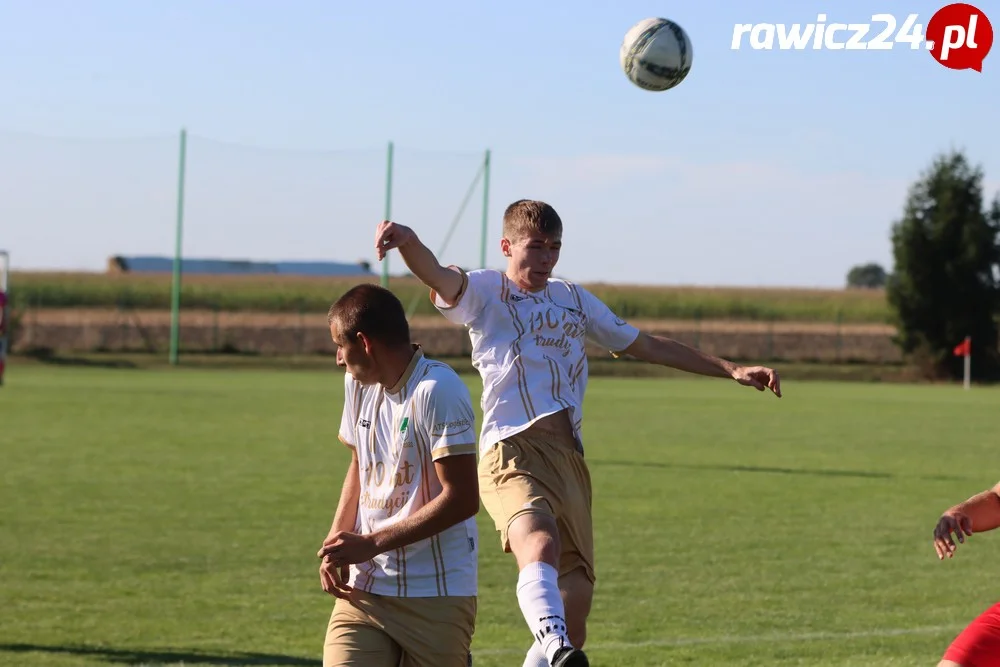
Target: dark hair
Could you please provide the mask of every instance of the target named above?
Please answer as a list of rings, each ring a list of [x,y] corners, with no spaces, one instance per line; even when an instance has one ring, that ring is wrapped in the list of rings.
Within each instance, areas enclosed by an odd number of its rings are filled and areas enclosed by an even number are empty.
[[[340,336],[354,337],[360,332],[375,340],[392,345],[410,345],[410,332],[403,305],[395,295],[387,289],[373,284],[360,284],[350,289],[331,306],[328,312],[328,323],[332,325],[337,320]]]
[[[552,206],[544,202],[535,200],[521,199],[510,204],[505,211],[503,218],[503,236],[513,242],[529,234],[538,233],[548,236],[561,235],[563,230],[562,222],[560,217]]]

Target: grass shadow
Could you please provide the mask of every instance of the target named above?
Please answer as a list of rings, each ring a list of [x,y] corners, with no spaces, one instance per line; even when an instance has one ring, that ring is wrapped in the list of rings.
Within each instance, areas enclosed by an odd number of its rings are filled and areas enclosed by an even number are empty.
[[[134,369],[139,367],[133,362],[128,360],[111,358],[103,359],[88,357],[76,357],[60,355],[50,348],[35,348],[22,353],[27,358],[40,363],[56,366],[88,367],[114,369]]]
[[[836,477],[848,477],[877,479],[912,478],[930,481],[966,481],[966,477],[943,475],[901,475],[887,472],[829,469],[788,468],[784,467],[716,464],[694,464],[648,461],[638,462],[632,461],[588,459],[589,466],[600,466],[700,470],[731,472],[739,472]]]

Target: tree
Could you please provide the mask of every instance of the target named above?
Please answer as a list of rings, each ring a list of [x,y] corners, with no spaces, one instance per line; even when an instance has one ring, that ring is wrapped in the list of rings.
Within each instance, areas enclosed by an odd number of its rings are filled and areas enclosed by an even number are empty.
[[[962,360],[952,355],[953,348],[967,336],[972,336],[973,375],[980,379],[994,379],[1000,376],[997,316],[1000,312],[1000,195],[995,197],[989,210],[983,209],[983,175],[980,167],[972,167],[959,151],[937,156],[930,167],[910,189],[902,218],[893,225],[891,236],[896,267],[887,285],[887,296],[898,326],[896,342],[906,354],[916,356],[934,376],[962,376]]]
[[[881,288],[885,286],[887,279],[887,274],[884,268],[876,263],[869,263],[853,267],[847,274],[847,288]]]

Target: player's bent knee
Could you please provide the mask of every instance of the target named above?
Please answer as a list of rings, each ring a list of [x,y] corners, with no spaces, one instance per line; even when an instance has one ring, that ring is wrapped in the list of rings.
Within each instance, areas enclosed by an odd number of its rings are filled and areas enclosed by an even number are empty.
[[[559,548],[558,537],[540,531],[526,535],[519,548],[511,546],[521,568],[530,563],[537,562],[543,562],[557,567],[559,556]]]
[[[954,662],[949,660],[943,660],[938,663],[938,667],[965,667],[960,663]]]
[[[557,526],[554,519],[549,515],[532,512],[522,514],[510,522],[507,533],[510,546],[521,568],[530,563],[542,561],[557,567],[560,550],[560,544]]]

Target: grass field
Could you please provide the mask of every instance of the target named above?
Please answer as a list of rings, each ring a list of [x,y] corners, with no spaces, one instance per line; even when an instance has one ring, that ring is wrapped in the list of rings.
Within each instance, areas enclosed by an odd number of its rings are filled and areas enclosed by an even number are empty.
[[[937,562],[929,538],[940,511],[1000,479],[995,447],[1000,390],[928,386],[786,382],[782,400],[714,379],[593,379],[586,406],[588,455],[595,483],[598,585],[589,638],[594,666],[712,665],[934,665],[951,637],[1000,594],[995,567],[1000,535],[975,536],[953,562]],[[14,363],[0,392],[0,665],[319,665],[322,637],[333,600],[320,591],[315,556],[336,504],[347,452],[335,440],[342,390],[339,371],[61,368]],[[530,640],[512,594],[516,571],[481,512],[481,599],[474,651],[477,666],[519,665]]]
[[[883,290],[846,290],[629,286],[600,284],[587,286],[621,316],[633,319],[706,319],[870,323],[886,323],[891,317]],[[142,310],[161,310],[170,308],[171,280],[170,275],[22,272],[11,276],[11,302],[16,309],[87,308],[125,307]],[[182,305],[184,309],[297,313],[324,313],[337,296],[362,278],[312,278],[289,276],[185,276],[182,282]],[[389,284],[405,304],[415,304],[415,314],[435,314],[424,287],[413,279],[393,278]]]

